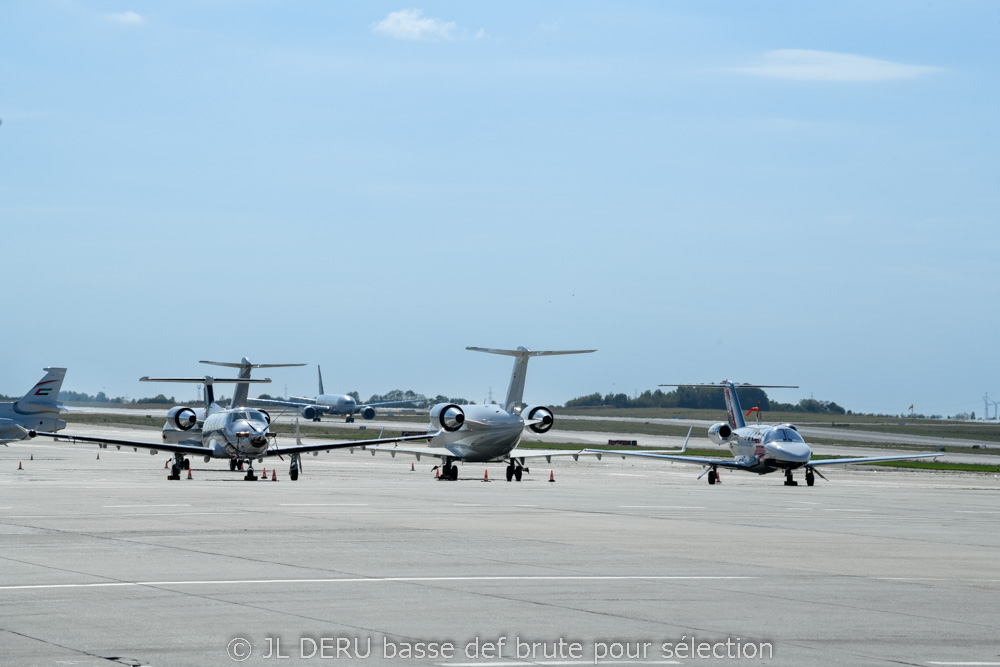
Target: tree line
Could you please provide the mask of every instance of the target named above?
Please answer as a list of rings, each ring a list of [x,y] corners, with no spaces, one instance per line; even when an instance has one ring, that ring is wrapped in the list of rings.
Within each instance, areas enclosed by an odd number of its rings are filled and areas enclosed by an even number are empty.
[[[623,393],[611,394],[602,394],[598,392],[566,401],[565,407],[660,408],[676,408],[722,410],[726,409],[724,394],[720,389],[700,387],[679,387],[671,391],[665,392],[659,389],[645,391],[634,398]],[[842,415],[851,413],[832,401],[824,401],[811,398],[803,399],[795,404],[772,401],[763,389],[749,387],[738,388],[740,404],[745,411],[757,406],[761,411],[780,412],[801,412],[808,413]]]

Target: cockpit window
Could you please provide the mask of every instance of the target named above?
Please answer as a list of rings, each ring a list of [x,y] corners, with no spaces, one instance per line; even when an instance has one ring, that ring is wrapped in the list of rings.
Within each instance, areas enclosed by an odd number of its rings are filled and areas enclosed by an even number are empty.
[[[777,428],[769,431],[765,437],[765,442],[781,441],[786,442],[804,442],[800,435],[795,430],[788,428]]]
[[[228,421],[231,423],[238,420],[253,421],[266,421],[260,412],[253,410],[246,410],[242,411],[237,411],[230,413]]]

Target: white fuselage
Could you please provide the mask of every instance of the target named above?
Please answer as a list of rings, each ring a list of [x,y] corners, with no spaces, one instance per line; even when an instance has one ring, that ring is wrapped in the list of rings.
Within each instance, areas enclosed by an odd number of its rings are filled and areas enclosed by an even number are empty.
[[[752,471],[762,474],[780,469],[795,469],[807,464],[811,456],[811,450],[798,433],[788,424],[775,426],[761,425],[742,427],[734,430],[730,440],[726,443],[735,459],[752,467]]]
[[[59,410],[34,407],[30,410],[20,409],[16,402],[2,402],[0,406],[0,442],[25,439],[27,436],[21,428],[39,431],[55,431],[64,429],[67,423],[59,417]]]

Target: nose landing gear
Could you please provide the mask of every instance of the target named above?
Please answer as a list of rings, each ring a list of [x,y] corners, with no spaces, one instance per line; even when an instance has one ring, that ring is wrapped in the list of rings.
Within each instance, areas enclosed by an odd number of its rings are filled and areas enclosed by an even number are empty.
[[[796,486],[799,484],[793,479],[792,472],[789,468],[785,473],[785,477],[784,486]],[[807,478],[807,483],[809,483],[808,480],[808,475]]]

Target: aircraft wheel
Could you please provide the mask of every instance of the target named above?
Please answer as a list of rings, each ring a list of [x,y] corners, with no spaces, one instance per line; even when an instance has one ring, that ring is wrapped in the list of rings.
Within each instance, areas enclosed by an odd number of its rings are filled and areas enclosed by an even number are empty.
[[[252,468],[248,468],[246,474],[244,478],[247,481],[256,481],[258,478],[254,473]]]
[[[298,470],[294,470],[290,471],[289,476],[292,481],[296,481],[298,478],[299,474]]]
[[[231,472],[236,470],[236,459],[232,458],[229,463]]]
[[[709,470],[707,477],[708,484],[712,485],[716,484],[717,480],[717,472],[714,470]]]
[[[815,480],[814,474],[811,470],[807,470],[805,477],[807,486],[814,486]]]
[[[171,471],[171,477],[175,478],[179,478],[180,469],[176,463],[172,464],[170,469]]]
[[[453,482],[458,480],[458,470],[457,466],[453,465],[451,467],[451,473],[450,478]]]
[[[513,478],[515,473],[514,472],[514,466],[510,465],[509,465],[506,470],[506,481],[510,482]]]
[[[523,472],[523,468],[522,467],[519,467],[515,468],[514,474],[516,481],[521,481]]]
[[[184,470],[190,470],[190,462],[189,460],[185,458],[182,463],[180,467]]]

